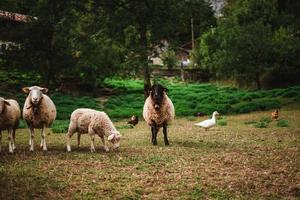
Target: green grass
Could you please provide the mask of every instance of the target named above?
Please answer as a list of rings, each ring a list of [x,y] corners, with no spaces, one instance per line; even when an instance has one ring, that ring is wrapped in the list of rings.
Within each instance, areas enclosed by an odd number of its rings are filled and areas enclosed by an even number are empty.
[[[285,128],[277,127],[275,121],[269,123],[269,127],[265,129],[258,129],[248,125],[243,122],[257,121],[268,122],[269,111],[259,111],[248,114],[230,115],[226,116],[227,126],[217,126],[207,131],[194,126],[195,121],[184,118],[176,118],[168,129],[170,146],[164,147],[162,129],[158,134],[158,146],[153,146],[150,141],[150,127],[143,121],[133,128],[126,128],[126,119],[115,123],[122,135],[121,148],[117,151],[105,152],[98,136],[96,138],[96,153],[90,153],[90,136],[82,135],[80,148],[76,143],[76,134],[72,139],[72,153],[66,153],[66,139],[64,134],[52,134],[51,129],[47,129],[46,139],[49,152],[43,152],[39,147],[40,133],[37,129],[35,136],[35,152],[29,152],[28,141],[28,129],[17,129],[16,152],[12,155],[8,153],[8,140],[2,140],[2,149],[0,163],[0,199],[100,199],[163,199],[299,199],[299,146],[300,142],[299,131],[300,109],[299,105],[280,108],[280,117],[289,122],[289,126]],[[67,121],[56,121],[57,125],[67,123]],[[200,121],[208,116],[195,118]],[[7,137],[6,130],[3,134],[3,138]]]
[[[216,110],[223,115],[231,114],[250,113],[250,112],[277,109],[285,105],[294,103],[299,101],[300,97],[300,86],[295,86],[283,89],[263,90],[257,91],[245,90],[227,86],[221,86],[214,84],[202,84],[190,83],[184,84],[177,81],[170,81],[158,78],[157,82],[162,84],[169,89],[168,95],[174,103],[176,112],[176,116],[194,116],[199,112],[209,115]],[[57,107],[57,120],[69,120],[70,115],[76,108],[89,108],[106,111],[111,118],[118,119],[127,118],[133,115],[141,116],[144,102],[143,89],[143,81],[130,79],[126,80],[110,79],[105,79],[104,86],[111,89],[114,95],[108,96],[107,101],[99,102],[96,98],[88,96],[74,96],[50,91],[50,96]],[[5,90],[0,90],[0,96],[11,97],[17,99],[22,108],[26,95],[22,93],[10,93]],[[98,97],[102,97],[100,93]]]
[[[284,105],[296,102],[300,95],[300,86],[296,86],[284,89],[254,91],[238,89],[233,87],[225,86],[220,86],[213,84],[197,84],[191,83],[187,84],[183,84],[179,82],[173,82],[161,79],[157,81],[166,86],[169,90],[168,95],[173,102],[175,107],[177,116],[194,116],[197,112],[201,112],[207,115],[209,115],[216,110],[222,114],[232,114],[247,113],[255,111],[260,111],[280,108]],[[106,83],[108,87],[117,88],[120,94],[110,96],[108,100],[104,105],[104,110],[108,112],[112,118],[121,118],[128,117],[134,114],[140,116],[143,108],[143,85],[142,81],[136,80],[107,80]]]

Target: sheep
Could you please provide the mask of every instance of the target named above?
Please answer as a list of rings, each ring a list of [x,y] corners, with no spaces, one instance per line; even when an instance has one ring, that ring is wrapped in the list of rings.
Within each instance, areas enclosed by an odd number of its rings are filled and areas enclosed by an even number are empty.
[[[1,131],[7,129],[8,131],[9,137],[8,135],[9,143],[9,153],[13,153],[16,148],[15,145],[15,133],[17,128],[18,128],[21,115],[21,113],[19,105],[16,100],[10,99],[5,99],[1,97],[0,98],[0,150],[1,152],[2,135]]]
[[[143,116],[147,124],[151,127],[152,137],[152,143],[153,145],[157,145],[157,134],[161,126],[162,128],[163,126],[164,141],[165,145],[169,145],[169,143],[167,133],[167,127],[169,123],[175,116],[175,111],[174,106],[172,102],[166,93],[167,89],[163,87],[163,86],[159,84],[156,84],[152,86],[150,90],[150,94],[147,98],[144,105],[143,112]]]
[[[30,130],[30,136],[29,141],[30,151],[34,151],[34,128],[42,129],[41,136],[41,140],[40,147],[44,150],[42,151],[47,151],[46,141],[45,136],[46,128],[51,126],[56,118],[56,108],[53,102],[46,94],[48,91],[48,89],[37,86],[30,87],[24,87],[22,90],[28,95],[25,101],[23,109],[23,118],[26,122]]]
[[[78,146],[80,142],[80,135],[87,133],[90,135],[91,141],[91,146],[90,148],[91,152],[95,152],[95,148],[94,143],[95,139],[95,135],[98,135],[101,139],[104,146],[105,151],[109,151],[109,148],[106,146],[104,137],[107,136],[109,141],[112,143],[114,148],[119,148],[121,135],[116,129],[112,122],[108,116],[105,112],[98,111],[91,109],[83,108],[79,108],[74,111],[71,115],[70,122],[67,135],[67,151],[70,152],[71,150],[70,141],[72,136],[76,131],[78,134]]]

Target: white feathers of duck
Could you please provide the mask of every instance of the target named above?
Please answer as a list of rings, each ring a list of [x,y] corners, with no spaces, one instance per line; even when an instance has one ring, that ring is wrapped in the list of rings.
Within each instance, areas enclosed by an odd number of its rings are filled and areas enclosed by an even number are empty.
[[[201,122],[194,124],[197,126],[204,127],[202,128],[208,129],[216,125],[216,115],[218,115],[220,114],[216,111],[214,111],[211,119],[208,119]]]

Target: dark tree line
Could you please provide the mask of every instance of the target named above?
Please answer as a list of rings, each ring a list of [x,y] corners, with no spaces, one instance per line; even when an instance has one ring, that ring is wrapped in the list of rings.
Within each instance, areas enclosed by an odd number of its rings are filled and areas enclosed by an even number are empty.
[[[206,71],[214,79],[233,79],[242,84],[255,85],[260,88],[266,83],[272,86],[295,84],[300,74],[299,63],[300,43],[299,0],[228,0],[223,12],[223,16],[216,19],[209,3],[205,0],[111,0],[98,1],[94,0],[28,0],[24,1],[12,0],[1,0],[0,9],[12,12],[25,14],[38,18],[27,23],[10,23],[2,20],[0,28],[0,41],[12,41],[16,46],[8,51],[2,51],[0,59],[0,68],[7,71],[14,69],[24,73],[35,73],[43,85],[56,86],[65,80],[73,81],[85,85],[96,87],[100,85],[106,77],[119,76],[132,76],[139,75],[144,78],[144,90],[146,96],[150,85],[150,75],[149,56],[152,52],[154,46],[165,40],[175,47],[191,41],[191,19],[193,19],[194,35],[198,42],[192,56],[193,60],[202,71]]]
[[[151,52],[151,48],[157,44],[163,39],[175,44],[180,44],[190,41],[190,18],[194,18],[195,35],[200,37],[200,32],[208,29],[215,21],[210,5],[205,0],[191,0],[187,1],[173,0],[107,0],[103,1],[87,0],[82,1],[70,0],[45,0],[11,1],[7,0],[0,3],[1,9],[13,12],[23,13],[39,18],[28,23],[20,25],[15,31],[12,38],[16,43],[21,44],[21,48],[16,52],[10,52],[2,59],[6,61],[3,66],[12,66],[20,69],[34,71],[39,74],[46,85],[54,84],[62,78],[71,77],[80,78],[84,82],[96,86],[105,78],[120,73],[131,73],[142,70],[145,84],[145,96],[150,87],[149,56]]]

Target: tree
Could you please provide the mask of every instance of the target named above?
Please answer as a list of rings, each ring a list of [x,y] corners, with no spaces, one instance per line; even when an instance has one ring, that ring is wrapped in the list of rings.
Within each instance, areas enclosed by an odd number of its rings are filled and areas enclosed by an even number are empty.
[[[134,54],[138,55],[144,78],[144,94],[145,98],[148,97],[149,91],[151,85],[150,80],[150,71],[148,63],[148,58],[153,46],[163,39],[176,43],[185,42],[189,40],[190,30],[190,18],[193,16],[197,33],[201,30],[207,29],[210,24],[214,22],[213,13],[207,2],[203,0],[179,1],[181,0],[145,0],[141,1],[135,0],[124,0],[120,1],[116,0],[112,0],[99,3],[100,12],[105,11],[106,13],[105,19],[108,19],[106,24],[110,29],[108,34],[113,36],[116,39],[124,43],[126,39],[124,32],[129,26],[137,32],[135,37],[138,41],[138,47],[136,44],[131,50]]]
[[[208,69],[219,77],[234,77],[238,82],[255,83],[259,90],[262,86],[262,79],[268,78],[272,76],[271,80],[286,80],[281,77],[288,77],[295,82],[298,79],[292,74],[299,75],[299,60],[296,55],[299,53],[299,36],[298,29],[300,21],[296,19],[298,14],[295,8],[299,8],[299,3],[292,0],[288,2],[278,0],[252,0],[240,1],[230,0],[228,5],[225,10],[224,18],[219,19],[218,26],[208,31],[200,37],[200,44],[195,54],[196,60],[201,67]]]

